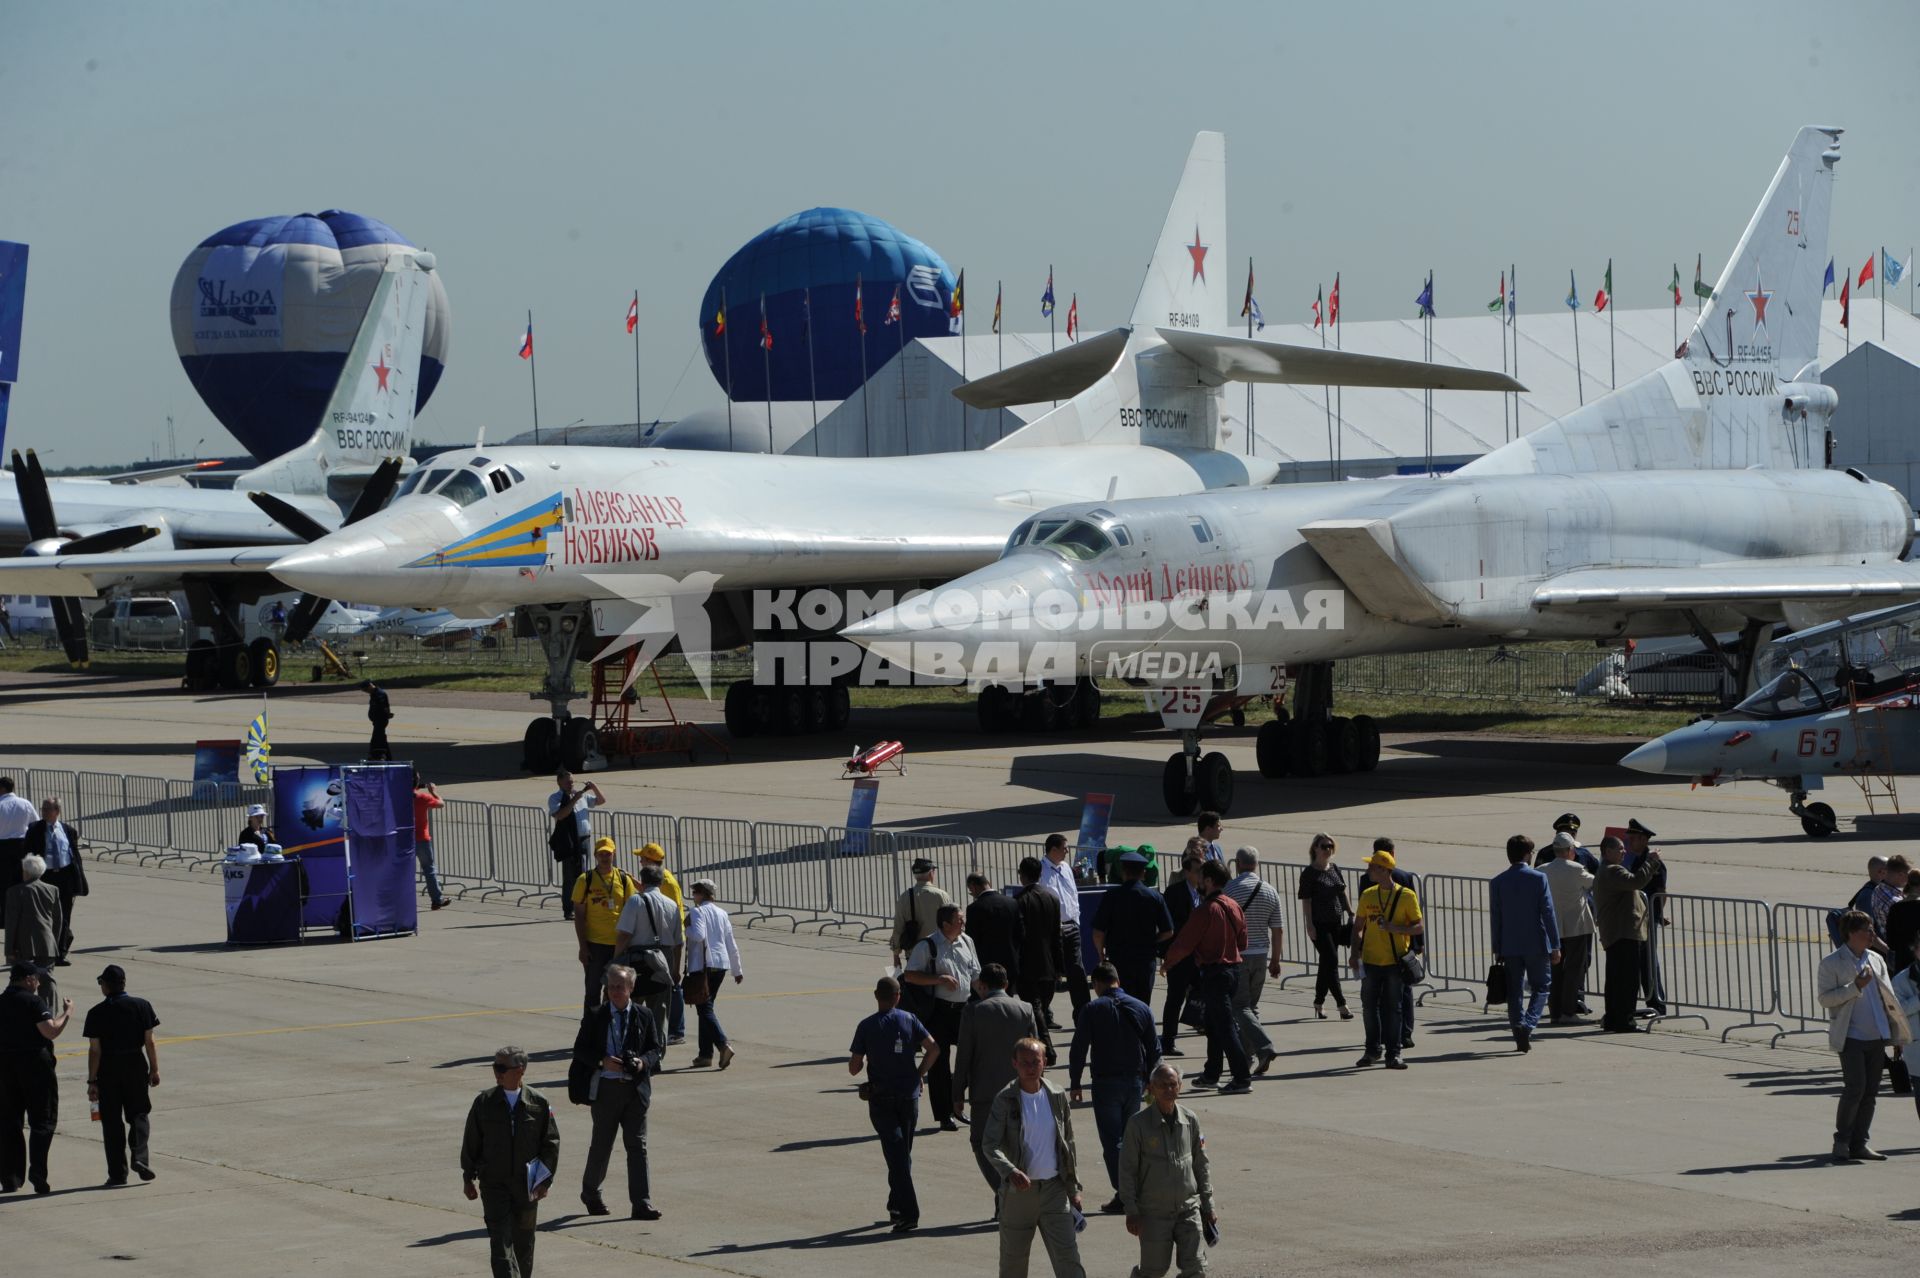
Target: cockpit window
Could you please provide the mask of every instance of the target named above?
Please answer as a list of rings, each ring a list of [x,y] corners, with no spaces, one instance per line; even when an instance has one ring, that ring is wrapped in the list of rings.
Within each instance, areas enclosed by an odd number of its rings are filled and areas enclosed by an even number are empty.
[[[1191,517],[1190,526],[1197,540],[1203,544],[1211,542],[1214,538],[1209,525],[1205,519],[1200,517]]]
[[[430,492],[439,486],[454,471],[442,468],[434,470],[428,473],[426,479],[419,487],[419,491],[423,493]]]
[[[396,497],[404,497],[420,486],[427,474],[426,470],[416,469],[404,482],[397,492]]]
[[[1109,527],[1107,531],[1117,545],[1122,547],[1131,546],[1131,536],[1123,525],[1116,524]]]
[[[480,480],[470,471],[458,471],[442,488],[437,491],[436,495],[453,501],[460,506],[466,506],[484,499],[487,495],[485,487]]]
[[[1736,706],[1734,713],[1762,719],[1783,718],[1821,711],[1828,703],[1812,678],[1800,670],[1787,670]]]
[[[514,483],[525,482],[525,475],[516,468],[509,464],[506,468]]]
[[[504,492],[512,485],[513,481],[504,467],[495,469],[488,477],[494,492],[498,493]]]
[[[1029,520],[1022,523],[1011,533],[1003,553],[1010,552],[1025,543],[1034,526],[1034,521]]]
[[[489,459],[483,456],[476,456],[467,464],[474,469],[484,469],[489,463]]]
[[[1112,548],[1113,542],[1099,527],[1083,520],[1073,520],[1067,522],[1044,541],[1046,545],[1059,551],[1071,559],[1090,560]]]

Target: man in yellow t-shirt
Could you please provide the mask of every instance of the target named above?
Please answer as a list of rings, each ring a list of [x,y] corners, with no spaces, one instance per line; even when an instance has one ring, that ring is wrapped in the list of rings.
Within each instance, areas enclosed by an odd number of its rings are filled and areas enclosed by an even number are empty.
[[[593,868],[575,881],[572,889],[573,921],[579,947],[578,955],[585,974],[584,1011],[593,1012],[603,995],[604,972],[614,955],[617,932],[617,924],[627,899],[638,892],[639,886],[632,876],[614,866],[616,844],[611,837],[602,837],[595,843]]]
[[[1409,938],[1425,931],[1416,891],[1394,881],[1395,858],[1391,852],[1378,851],[1367,861],[1370,885],[1362,891],[1355,912],[1352,966],[1360,972],[1365,1049],[1356,1066],[1365,1067],[1380,1063],[1384,1049],[1386,1068],[1397,1070],[1407,1068],[1401,1058],[1402,1036],[1401,1004],[1403,980],[1398,960],[1411,944]]]
[[[661,893],[676,904],[680,912],[683,931],[687,920],[687,907],[679,884],[673,873],[664,866],[665,851],[660,844],[649,842],[639,849],[636,855],[645,863],[658,866],[662,873]],[[683,990],[677,983],[671,992],[669,1003],[669,1026],[665,1027],[668,1045],[684,1043],[685,1037],[685,1007]],[[671,947],[671,952],[667,955],[670,971],[680,971],[681,947]]]

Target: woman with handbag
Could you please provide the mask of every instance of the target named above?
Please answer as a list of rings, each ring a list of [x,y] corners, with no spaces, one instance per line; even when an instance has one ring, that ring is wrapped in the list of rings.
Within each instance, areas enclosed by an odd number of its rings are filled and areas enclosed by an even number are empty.
[[[712,1066],[718,1053],[718,1069],[725,1070],[736,1056],[718,1020],[714,1003],[730,971],[735,984],[743,981],[744,975],[728,912],[716,903],[717,888],[711,879],[694,880],[689,889],[691,896],[685,934],[686,950],[685,999],[696,1008],[698,1023],[697,1039],[698,1055],[691,1063],[694,1067]]]
[[[1343,1020],[1353,1019],[1340,982],[1339,946],[1350,935],[1352,912],[1343,875],[1333,864],[1337,843],[1330,834],[1316,833],[1310,845],[1310,864],[1303,869],[1297,896],[1305,905],[1307,934],[1319,957],[1313,1006],[1317,1018],[1326,1019],[1324,1004],[1330,994]]]
[[[1401,999],[1406,980],[1424,980],[1424,966],[1410,973],[1402,968],[1422,963],[1410,950],[1411,938],[1425,931],[1416,891],[1394,881],[1395,860],[1391,852],[1376,851],[1368,861],[1368,874],[1373,883],[1362,891],[1354,924],[1354,947],[1351,963],[1361,976],[1362,1017],[1366,1032],[1365,1049],[1356,1066],[1365,1067],[1380,1063],[1384,1051],[1386,1068],[1398,1070],[1407,1068],[1401,1057],[1402,1041]]]

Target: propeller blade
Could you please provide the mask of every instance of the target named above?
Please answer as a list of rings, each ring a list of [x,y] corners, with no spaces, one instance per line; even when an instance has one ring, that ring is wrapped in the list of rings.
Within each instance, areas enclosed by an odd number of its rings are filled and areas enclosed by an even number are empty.
[[[302,643],[310,634],[324,614],[330,601],[323,597],[303,593],[289,616],[284,637],[287,643]]]
[[[387,502],[396,487],[402,462],[399,457],[389,457],[383,460],[363,488],[343,521],[343,526],[355,523],[379,511]]]
[[[60,551],[61,555],[108,553],[125,549],[156,536],[159,530],[150,526],[136,525],[111,529],[79,538],[62,546]]]
[[[17,449],[12,452],[12,463],[18,496],[21,504],[29,542],[58,537],[58,529],[46,478],[36,455],[32,449],[27,450],[24,460]]]
[[[305,542],[311,542],[329,535],[331,531],[318,521],[279,497],[267,492],[249,491],[245,496],[279,525]]]
[[[77,669],[85,669],[89,662],[88,636],[80,601],[72,597],[53,597],[49,601],[57,634],[70,665]]]

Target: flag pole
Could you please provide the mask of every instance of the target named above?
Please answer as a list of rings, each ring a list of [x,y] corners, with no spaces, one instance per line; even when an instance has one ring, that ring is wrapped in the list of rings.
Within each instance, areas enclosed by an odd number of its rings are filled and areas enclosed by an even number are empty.
[[[1518,356],[1517,264],[1509,263],[1509,281],[1513,355],[1512,362],[1512,375],[1517,382],[1519,377]],[[1517,441],[1523,433],[1521,418],[1522,402],[1517,391],[1512,393],[1514,409],[1513,418],[1514,437]]]
[[[1055,312],[1058,306],[1049,295],[1047,310],[1049,322],[1050,353],[1058,349],[1055,334]],[[1049,262],[1048,273],[1048,293],[1052,295],[1053,275],[1053,264]],[[1056,398],[1052,403],[1052,407],[1057,407],[1059,402]]]
[[[541,442],[538,412],[537,375],[537,349],[532,346],[532,314],[530,308],[528,312],[529,358],[530,382],[532,397],[533,421],[536,446]]]
[[[1881,256],[1876,274],[1877,292],[1879,296],[1882,324],[1882,338],[1884,343],[1886,339],[1886,305],[1885,290],[1886,256],[1884,245],[1879,250]]]
[[[912,456],[910,428],[907,411],[907,394],[906,371],[904,361],[905,329],[905,312],[902,306],[897,320],[899,349],[897,360],[900,372],[900,407],[903,431],[903,447],[906,455]],[[899,285],[893,297],[897,302],[899,295]]]
[[[636,443],[640,441],[642,419],[640,377],[640,350],[637,317],[638,288],[636,288],[634,296],[634,305],[636,309],[636,322],[633,329],[634,345],[634,364],[636,415]]]
[[[1343,386],[1336,386],[1334,391],[1336,478],[1344,477],[1344,441]],[[1334,345],[1336,350],[1342,349],[1342,333],[1338,326],[1339,320],[1339,308],[1333,307],[1330,325],[1333,329]],[[1341,283],[1341,274],[1337,269],[1333,296],[1338,297]]]
[[[1499,300],[1499,312],[1497,316],[1501,338],[1502,374],[1508,373],[1508,356],[1505,332],[1506,324],[1506,309],[1505,282],[1503,277]],[[1509,438],[1509,395],[1503,392],[1502,400],[1503,416],[1503,441]]]
[[[1254,453],[1254,384],[1251,380],[1247,384],[1247,427],[1246,454],[1250,456]],[[1247,336],[1250,341],[1254,332],[1251,306],[1254,260],[1250,255],[1249,262],[1247,321]]]
[[[810,402],[812,421],[813,455],[819,456],[818,416],[817,409],[817,383],[816,379],[811,314],[810,285],[803,292],[803,304],[805,312],[807,349],[809,372]]]
[[[1584,406],[1584,379],[1581,361],[1578,328],[1579,302],[1576,279],[1570,270],[1570,297],[1573,301],[1572,312],[1573,333],[1576,356],[1576,386],[1579,405]]]
[[[1003,288],[1003,280],[996,280],[996,303],[993,325],[996,342],[996,355],[997,371],[1004,371],[1004,324],[1002,318]],[[1006,409],[996,409],[997,439],[1003,439],[1005,434]]]
[[[727,293],[724,283],[721,289],[721,309],[722,323],[719,335],[722,339],[724,367],[726,382],[727,416],[729,441],[729,451],[733,451],[734,443],[733,400],[733,386],[730,355],[731,335],[726,325],[725,318],[727,310]]]
[[[1617,388],[1617,369],[1615,339],[1615,318],[1617,310],[1611,284],[1611,268],[1612,262],[1610,257],[1606,277],[1608,284],[1609,344],[1610,356],[1610,389]]]
[[[872,457],[872,443],[870,413],[870,387],[868,383],[867,342],[867,327],[864,321],[862,276],[856,275],[856,317],[861,355],[861,392],[865,441],[865,456]]]
[[[1325,412],[1329,451],[1329,481],[1337,480],[1336,463],[1337,453],[1332,406],[1332,388],[1323,384],[1323,401]],[[1327,347],[1329,323],[1326,316],[1325,291],[1322,285],[1316,288],[1319,309],[1316,315],[1323,351]]]
[[[960,328],[963,384],[967,379],[967,345],[966,304],[964,294],[964,267],[957,282],[957,290],[960,294]],[[962,400],[962,431],[960,445],[962,452],[968,448],[968,406]]]
[[[1674,274],[1676,282],[1674,289],[1676,295],[1675,300],[1671,307],[1672,315],[1672,345],[1671,349],[1678,352],[1677,321],[1679,306],[1677,281],[1678,277],[1677,263],[1675,265]]]

